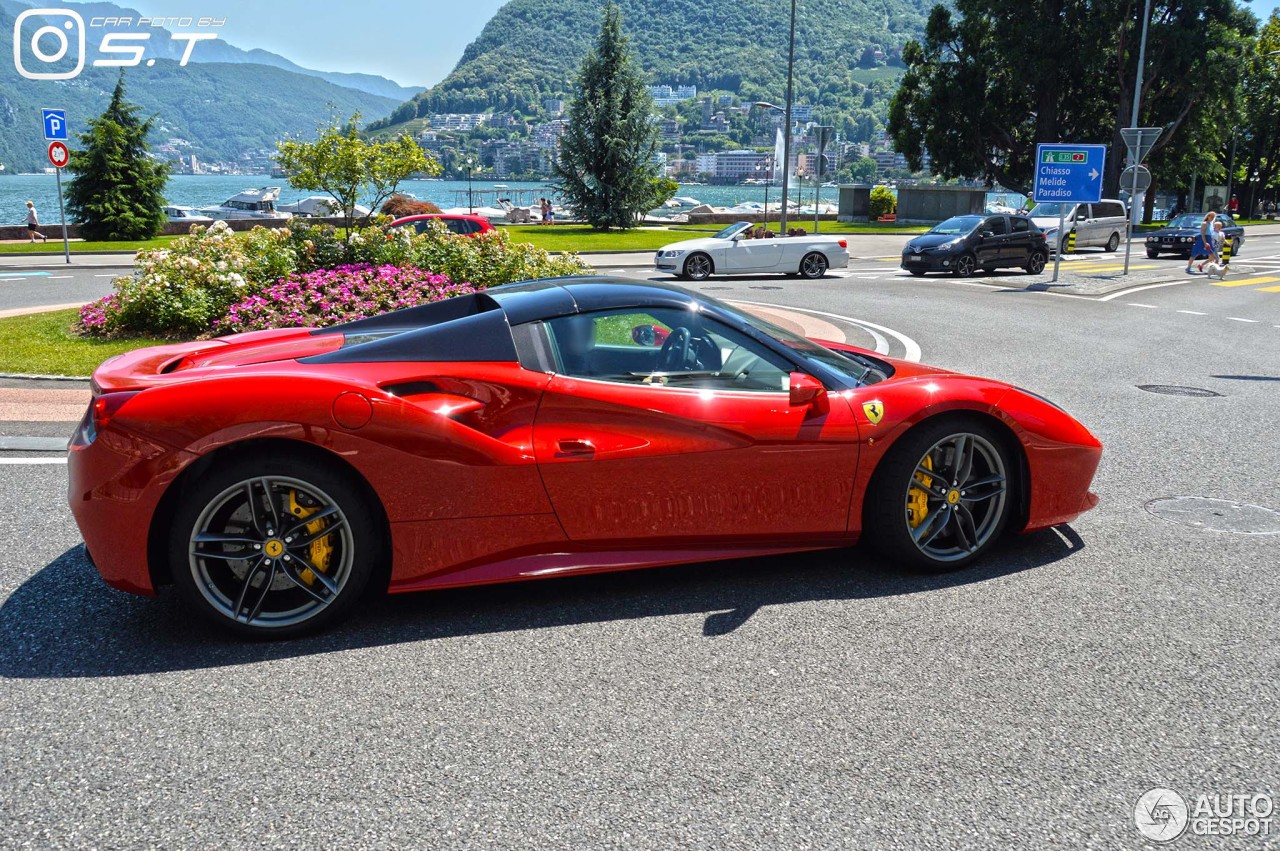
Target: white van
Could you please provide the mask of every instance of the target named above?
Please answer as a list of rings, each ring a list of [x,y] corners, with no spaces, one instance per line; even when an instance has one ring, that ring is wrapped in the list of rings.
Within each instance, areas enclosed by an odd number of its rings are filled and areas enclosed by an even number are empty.
[[[1059,243],[1065,248],[1066,234],[1074,230],[1076,234],[1075,248],[1101,247],[1108,251],[1116,251],[1124,236],[1126,224],[1126,207],[1120,200],[1104,199],[1094,204],[1058,202],[1041,202],[1036,204],[1029,214],[1037,226],[1044,232],[1052,251]],[[1063,233],[1058,235],[1059,214],[1063,215]]]

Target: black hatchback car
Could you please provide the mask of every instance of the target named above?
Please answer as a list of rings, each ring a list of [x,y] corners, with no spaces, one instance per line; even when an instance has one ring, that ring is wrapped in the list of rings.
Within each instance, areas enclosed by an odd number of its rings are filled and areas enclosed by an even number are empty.
[[[1147,256],[1155,260],[1162,253],[1176,254],[1185,259],[1189,258],[1192,247],[1200,232],[1203,216],[1199,214],[1186,214],[1175,217],[1162,228],[1149,234],[1145,241]],[[1244,228],[1235,222],[1228,213],[1219,213],[1216,219],[1224,224],[1223,231],[1225,238],[1230,241],[1232,257],[1238,255],[1244,240]]]
[[[1045,235],[1028,217],[1013,215],[961,215],[945,220],[925,233],[910,240],[903,249],[901,267],[917,277],[929,272],[948,272],[961,277],[970,277],[979,270],[988,271],[1004,267],[1018,267],[1033,275],[1042,272],[1050,254]]]

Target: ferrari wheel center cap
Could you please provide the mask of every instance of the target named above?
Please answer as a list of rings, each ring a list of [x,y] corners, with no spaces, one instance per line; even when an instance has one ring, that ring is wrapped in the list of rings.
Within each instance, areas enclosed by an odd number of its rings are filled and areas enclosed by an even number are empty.
[[[283,554],[284,550],[284,545],[279,539],[272,539],[267,541],[264,547],[264,552],[268,557],[275,558]]]
[[[947,493],[946,498],[947,503],[951,505],[957,504],[960,500],[960,491],[953,489]]]

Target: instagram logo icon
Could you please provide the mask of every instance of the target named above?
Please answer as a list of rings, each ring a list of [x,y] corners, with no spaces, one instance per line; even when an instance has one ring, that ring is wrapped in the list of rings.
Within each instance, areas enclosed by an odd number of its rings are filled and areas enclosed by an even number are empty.
[[[15,67],[22,77],[32,80],[65,80],[74,78],[83,70],[85,59],[85,26],[83,18],[74,10],[46,9],[27,9],[18,15],[14,25],[13,46]],[[31,69],[24,63],[24,58],[31,63]],[[24,34],[24,23],[28,32]],[[24,47],[28,55],[24,57]]]

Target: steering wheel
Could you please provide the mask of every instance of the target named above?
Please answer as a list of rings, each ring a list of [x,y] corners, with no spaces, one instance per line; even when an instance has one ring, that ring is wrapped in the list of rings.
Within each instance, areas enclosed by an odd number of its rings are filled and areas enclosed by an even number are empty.
[[[692,335],[689,329],[685,327],[678,327],[673,329],[664,343],[657,359],[657,372],[672,372],[686,370],[689,359]]]

